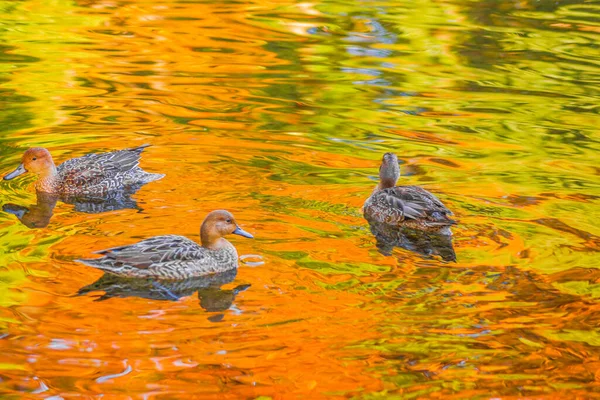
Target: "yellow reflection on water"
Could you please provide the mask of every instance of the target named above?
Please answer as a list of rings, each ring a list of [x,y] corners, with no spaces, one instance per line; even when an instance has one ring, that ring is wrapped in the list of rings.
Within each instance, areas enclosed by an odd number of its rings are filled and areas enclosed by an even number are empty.
[[[0,392],[15,398],[58,396],[180,398],[366,398],[585,397],[597,388],[598,349],[598,266],[597,102],[598,58],[595,51],[598,13],[596,6],[547,2],[424,2],[402,5],[388,1],[344,3],[328,0],[318,3],[246,1],[230,3],[70,1],[0,3],[0,173],[14,169],[26,147],[48,146],[57,162],[91,152],[153,144],[142,154],[142,168],[167,176],[140,189],[131,208],[91,214],[59,201],[50,210],[34,196],[32,176],[1,183],[0,202],[11,205],[0,216]],[[237,275],[183,287],[114,283],[99,272],[72,261],[93,251],[166,233],[181,234],[198,241],[199,225],[209,210],[228,208],[256,240],[231,239],[241,255],[259,255],[264,265],[241,265]],[[406,246],[381,248],[359,210],[375,185],[379,161],[384,151],[395,151],[401,160],[402,184],[420,184],[440,197],[459,219],[452,242],[457,262]]]

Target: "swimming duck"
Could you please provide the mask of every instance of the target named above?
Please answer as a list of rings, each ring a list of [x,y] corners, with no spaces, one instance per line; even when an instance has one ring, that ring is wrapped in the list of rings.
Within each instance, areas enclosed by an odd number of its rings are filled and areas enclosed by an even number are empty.
[[[35,186],[38,192],[87,197],[103,197],[112,191],[119,190],[133,186],[138,186],[163,178],[164,174],[154,174],[145,172],[138,166],[141,152],[150,145],[145,145],[134,148],[104,153],[89,154],[82,157],[70,159],[61,164],[57,168],[50,153],[47,149],[38,147],[28,149],[23,155],[21,164],[12,172],[4,176],[4,180],[10,180],[27,172],[31,172],[37,175],[38,179]]]
[[[447,216],[453,213],[438,199],[432,194],[418,186],[395,186],[400,174],[400,170],[397,156],[392,153],[385,153],[379,170],[380,182],[366,201],[364,205],[364,212],[366,220],[444,234],[451,234],[448,227],[457,223]]]
[[[234,246],[222,236],[230,234],[235,234],[250,238],[254,237],[240,228],[230,212],[223,210],[216,210],[208,214],[202,224],[200,232],[202,246],[185,237],[176,235],[168,235],[153,237],[131,245],[121,246],[95,252],[104,256],[96,259],[81,259],[76,261],[102,270],[109,273],[125,277],[144,278],[154,278],[172,280],[189,278],[227,271],[238,267],[238,255]]]

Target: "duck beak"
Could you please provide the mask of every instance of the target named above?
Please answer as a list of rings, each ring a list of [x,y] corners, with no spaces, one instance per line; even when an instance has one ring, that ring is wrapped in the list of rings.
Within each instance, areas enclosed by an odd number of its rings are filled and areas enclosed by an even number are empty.
[[[235,230],[231,233],[235,234],[248,238],[255,238],[251,234],[245,231],[238,226],[237,226]]]
[[[14,178],[27,172],[23,164],[20,164],[14,171],[4,176],[3,180],[10,180]]]

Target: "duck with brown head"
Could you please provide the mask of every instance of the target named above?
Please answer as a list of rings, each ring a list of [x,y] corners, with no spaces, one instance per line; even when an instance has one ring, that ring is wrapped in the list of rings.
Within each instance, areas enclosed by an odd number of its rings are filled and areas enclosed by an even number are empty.
[[[85,156],[68,160],[57,167],[48,149],[37,147],[28,149],[22,157],[21,164],[12,172],[4,176],[4,180],[9,180],[28,172],[37,175],[36,189],[38,192],[85,197],[104,197],[110,192],[124,189],[132,186],[141,185],[161,178],[165,175],[147,173],[138,166],[141,152],[149,145],[134,148],[105,153],[89,154]]]
[[[400,176],[400,170],[397,157],[394,153],[385,153],[383,157],[379,172],[380,181],[364,205],[364,217],[371,222],[382,223],[444,234],[452,234],[448,228],[457,222],[447,217],[453,213],[436,197],[419,186],[395,186]]]
[[[134,244],[97,251],[102,257],[94,259],[82,259],[77,261],[115,275],[139,278],[176,279],[184,279],[227,271],[238,267],[238,255],[235,247],[223,236],[234,234],[249,238],[254,237],[240,228],[230,212],[223,210],[216,210],[208,214],[202,224],[200,233],[201,239],[201,246],[184,236],[170,235],[158,236],[144,240]]]
[[[41,192],[52,193],[54,187],[55,187],[58,176],[57,169],[54,163],[53,159],[48,150],[38,147],[27,149],[27,151],[22,156],[21,164],[12,172],[4,176],[4,180],[10,180],[20,175],[30,172],[38,176],[38,180],[36,183],[36,189]]]

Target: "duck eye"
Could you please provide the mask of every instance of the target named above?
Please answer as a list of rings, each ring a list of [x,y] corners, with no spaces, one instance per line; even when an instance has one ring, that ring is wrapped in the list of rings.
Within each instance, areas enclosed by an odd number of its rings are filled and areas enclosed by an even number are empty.
[[[228,223],[232,223],[232,220],[231,219],[227,219],[226,222]]]
[[[35,157],[31,159],[34,161],[37,160],[37,157]]]

